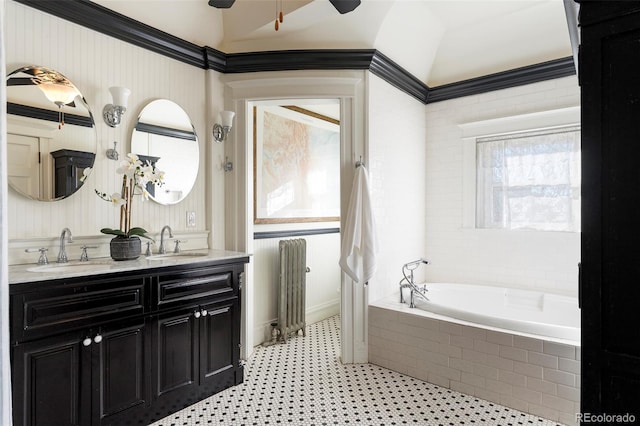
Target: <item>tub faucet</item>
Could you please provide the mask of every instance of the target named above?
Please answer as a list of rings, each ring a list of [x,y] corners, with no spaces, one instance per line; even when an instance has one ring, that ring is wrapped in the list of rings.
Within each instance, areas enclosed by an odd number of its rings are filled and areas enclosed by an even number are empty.
[[[60,237],[60,247],[58,256],[57,261],[59,263],[64,263],[68,262],[66,251],[65,241],[72,243],[73,239],[70,229],[65,227],[62,231]],[[67,235],[67,240],[65,240],[65,235]]]
[[[405,304],[403,293],[404,288],[410,288],[410,308],[415,308],[414,297],[416,294],[425,300],[429,300],[425,293],[428,291],[425,285],[422,289],[416,285],[414,281],[414,270],[418,268],[422,264],[429,264],[429,261],[423,258],[419,258],[421,259],[403,264],[402,271],[404,278],[400,282],[400,302]],[[409,276],[407,276],[407,272],[409,272]]]
[[[161,233],[161,237],[160,246],[158,252],[160,254],[165,254],[166,250],[164,244],[164,233],[167,229],[169,233],[169,238],[173,238],[171,227],[168,225],[166,225],[162,228]]]

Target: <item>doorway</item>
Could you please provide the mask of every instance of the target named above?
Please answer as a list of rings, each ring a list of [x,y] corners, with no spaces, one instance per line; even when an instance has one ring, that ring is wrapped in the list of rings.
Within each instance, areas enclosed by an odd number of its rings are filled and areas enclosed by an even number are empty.
[[[253,214],[248,225],[253,227],[254,302],[253,347],[271,339],[272,323],[277,322],[280,291],[279,272],[279,244],[282,239],[303,238],[306,242],[306,265],[309,271],[306,275],[305,297],[301,304],[307,326],[338,314],[340,306],[340,287],[341,273],[338,264],[340,251],[340,99],[280,99],[249,102],[251,129],[251,142],[253,146]]]
[[[299,71],[225,75],[223,80],[225,97],[223,109],[236,111],[236,125],[230,138],[233,142],[224,144],[224,157],[233,161],[233,172],[225,174],[224,185],[225,199],[224,242],[226,249],[254,253],[253,198],[253,148],[252,103],[277,99],[338,99],[340,106],[340,227],[343,227],[355,170],[354,165],[359,158],[367,160],[364,141],[366,130],[366,101],[365,96],[366,72],[359,70],[342,70],[338,71]],[[366,293],[358,290],[341,274],[340,308],[341,358],[342,363],[367,362]],[[246,359],[252,354],[254,339],[254,295],[257,277],[253,257],[245,269],[243,280],[241,338],[241,356]],[[217,76],[212,72],[213,88],[216,84]]]

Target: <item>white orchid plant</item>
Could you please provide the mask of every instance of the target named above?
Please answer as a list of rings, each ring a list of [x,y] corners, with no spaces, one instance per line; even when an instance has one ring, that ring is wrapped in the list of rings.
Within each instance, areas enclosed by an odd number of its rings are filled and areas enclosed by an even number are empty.
[[[120,207],[120,229],[102,228],[100,232],[107,234],[125,237],[137,236],[152,239],[144,228],[131,226],[132,209],[133,205],[134,195],[142,195],[144,200],[148,200],[149,194],[146,188],[148,183],[152,183],[157,186],[162,186],[165,173],[156,169],[149,162],[143,163],[136,154],[129,153],[126,160],[122,161],[116,172],[123,175],[121,193],[113,193],[111,196],[106,193],[95,190],[96,194],[102,199]]]

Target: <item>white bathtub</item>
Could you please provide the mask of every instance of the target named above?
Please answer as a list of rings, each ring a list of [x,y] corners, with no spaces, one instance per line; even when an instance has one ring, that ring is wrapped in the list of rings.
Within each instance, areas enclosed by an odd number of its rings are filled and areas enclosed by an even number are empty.
[[[368,348],[369,362],[446,388],[569,425],[577,425],[574,414],[580,411],[580,317],[576,298],[540,292],[478,285],[427,283],[429,302],[415,297],[416,308],[409,308],[409,291],[404,289],[406,303],[400,304],[398,293],[369,303],[368,312]]]
[[[442,283],[427,283],[429,302],[415,296],[416,308],[475,324],[512,332],[537,336],[542,339],[546,338],[557,341],[564,341],[580,347],[580,311],[578,307],[577,298],[534,291],[488,286]],[[409,290],[404,290],[405,301],[409,302]]]

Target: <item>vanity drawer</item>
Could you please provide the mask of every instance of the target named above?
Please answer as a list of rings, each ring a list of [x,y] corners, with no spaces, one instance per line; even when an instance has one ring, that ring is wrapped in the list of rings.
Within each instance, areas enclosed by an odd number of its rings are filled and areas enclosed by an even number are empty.
[[[153,299],[155,303],[154,309],[161,310],[193,304],[205,299],[234,296],[236,293],[237,286],[234,286],[234,270],[227,268],[199,268],[168,274],[158,275],[154,284],[154,294]]]
[[[81,282],[68,282],[58,287],[31,293],[12,295],[11,300],[13,321],[12,340],[17,341],[29,339],[80,328],[86,328],[131,316],[145,314],[145,298],[144,279],[140,277],[115,281]]]

